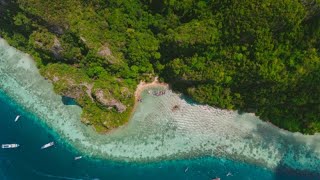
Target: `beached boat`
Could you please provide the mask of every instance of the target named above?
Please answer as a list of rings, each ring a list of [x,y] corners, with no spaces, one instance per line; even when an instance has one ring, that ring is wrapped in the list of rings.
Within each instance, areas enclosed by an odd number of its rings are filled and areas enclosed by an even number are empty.
[[[21,116],[19,115],[17,115],[14,121],[17,122]]]
[[[49,142],[51,143],[44,144],[41,148],[41,149],[45,149],[50,147],[54,145],[54,142]]]
[[[78,160],[82,158],[82,156],[78,156],[74,158],[74,160]]]
[[[17,144],[2,144],[1,148],[2,147],[3,149],[16,148],[17,148],[21,145]]]

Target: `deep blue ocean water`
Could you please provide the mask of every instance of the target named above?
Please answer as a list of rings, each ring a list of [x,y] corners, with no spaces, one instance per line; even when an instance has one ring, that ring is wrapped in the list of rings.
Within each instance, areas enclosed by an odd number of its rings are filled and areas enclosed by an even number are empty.
[[[208,180],[218,177],[222,180],[227,179],[252,179],[256,180],[271,179],[320,179],[320,174],[311,174],[307,172],[298,172],[281,167],[274,171],[248,164],[220,158],[204,157],[200,157],[197,159],[189,159],[169,161],[163,161],[148,163],[138,163],[120,162],[98,159],[84,155],[82,159],[74,162],[74,157],[79,155],[76,150],[62,140],[54,130],[50,129],[39,119],[23,109],[22,107],[14,102],[0,90],[0,144],[9,143],[17,143],[21,145],[18,149],[0,149],[0,180],[29,180],[76,179],[98,179],[102,180],[115,179],[160,179],[191,179]],[[40,150],[40,146],[51,141],[55,141],[56,145],[54,147],[44,150]],[[17,114],[22,115],[18,122],[13,122]],[[228,175],[229,171],[232,175]]]

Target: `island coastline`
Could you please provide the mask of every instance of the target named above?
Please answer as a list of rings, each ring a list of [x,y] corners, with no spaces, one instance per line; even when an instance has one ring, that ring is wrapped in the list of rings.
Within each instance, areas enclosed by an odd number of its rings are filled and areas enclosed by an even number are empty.
[[[122,161],[135,161],[144,162],[157,161],[161,159],[190,158],[208,155],[219,157],[227,157],[231,159],[240,160],[254,164],[263,164],[270,169],[274,169],[280,164],[284,164],[296,169],[308,169],[313,171],[320,166],[318,159],[320,151],[319,136],[302,135],[301,133],[292,133],[273,127],[252,114],[240,114],[235,111],[229,111],[201,105],[191,104],[180,96],[171,90],[167,90],[165,94],[159,97],[153,96],[145,96],[143,103],[139,103],[128,125],[107,135],[99,134],[79,121],[82,109],[78,106],[71,106],[63,104],[59,95],[54,92],[52,83],[44,79],[35,65],[34,60],[4,43],[1,48],[4,52],[2,60],[3,66],[0,66],[0,72],[3,78],[0,78],[0,85],[8,95],[39,117],[44,123],[57,132],[64,139],[83,153],[91,156]],[[137,91],[138,96],[147,87],[156,87],[160,83],[155,82],[150,84],[142,82]],[[173,112],[172,107],[178,103],[182,107],[177,111]],[[291,144],[289,155],[287,144]],[[237,153],[238,148],[242,149],[241,154]],[[271,154],[270,158],[265,154]],[[296,159],[290,159],[293,155]],[[51,107],[55,107],[54,112]]]

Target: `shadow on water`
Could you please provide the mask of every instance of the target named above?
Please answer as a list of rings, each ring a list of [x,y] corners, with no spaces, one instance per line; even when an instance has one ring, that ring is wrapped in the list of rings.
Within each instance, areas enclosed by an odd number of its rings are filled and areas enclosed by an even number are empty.
[[[186,94],[182,94],[181,93],[180,98],[185,101],[189,104],[193,106],[200,106],[198,105],[206,106],[207,104],[197,102],[187,95]],[[178,94],[180,93],[178,91],[174,91],[174,90],[172,91]],[[218,108],[219,107],[215,107],[210,105],[210,107]]]
[[[64,105],[78,105],[78,104],[75,99],[71,98],[72,97],[62,96],[62,99],[61,99]]]

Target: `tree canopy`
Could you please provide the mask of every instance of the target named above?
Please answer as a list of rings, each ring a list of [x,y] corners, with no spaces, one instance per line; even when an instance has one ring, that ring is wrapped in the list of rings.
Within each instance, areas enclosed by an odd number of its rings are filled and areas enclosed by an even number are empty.
[[[298,131],[311,134],[320,131],[320,1],[308,0],[259,0],[255,1],[243,0],[207,0],[143,0],[139,1],[129,0],[61,0],[57,1],[37,0],[0,1],[0,35],[5,38],[14,46],[31,54],[37,62],[43,75],[52,79],[52,75],[77,79],[78,85],[85,83],[92,84],[96,90],[101,89],[109,96],[129,106],[133,104],[133,92],[136,84],[141,80],[147,80],[157,75],[164,81],[172,84],[173,88],[186,94],[198,102],[222,108],[239,110],[246,112],[254,112],[264,120],[270,121],[279,127],[292,131]],[[76,99],[84,109],[84,119],[90,121],[99,129],[116,127],[125,121],[119,119],[130,117],[107,109],[95,101],[90,100],[91,96],[87,94],[84,98]],[[58,92],[64,92],[71,85],[58,81],[54,83]],[[106,125],[105,117],[97,114],[104,114],[110,119]]]

